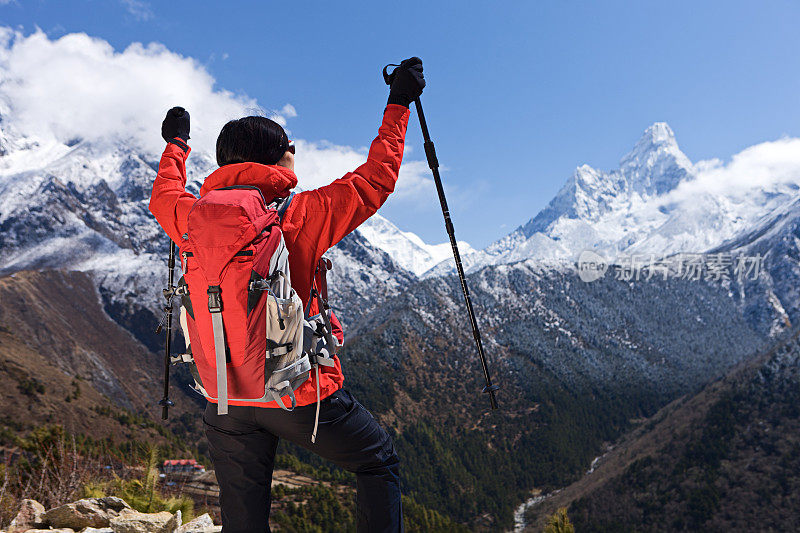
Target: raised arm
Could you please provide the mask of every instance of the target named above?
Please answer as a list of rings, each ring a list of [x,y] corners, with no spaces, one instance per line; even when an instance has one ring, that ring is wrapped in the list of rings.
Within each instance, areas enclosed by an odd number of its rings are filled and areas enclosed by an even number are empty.
[[[403,61],[387,80],[390,85],[390,93],[378,136],[371,145],[366,163],[354,171],[326,186],[299,194],[295,197],[284,218],[284,230],[297,232],[296,241],[304,242],[307,248],[315,250],[313,261],[314,265],[325,251],[336,244],[378,210],[394,190],[402,158],[406,131],[408,123],[410,103],[421,94],[425,85],[422,62],[419,58],[413,57]]]
[[[310,244],[320,255],[333,246],[377,211],[383,204],[394,189],[403,155],[404,141],[410,110],[402,105],[391,104],[386,107],[378,136],[372,143],[365,163],[352,172],[326,186],[296,194],[284,218],[284,231],[297,231],[296,240]]]
[[[189,114],[182,108],[174,108],[169,111],[162,125],[162,136],[168,143],[162,155],[157,176],[154,182],[149,208],[159,223],[172,240],[178,244],[181,240],[181,236],[187,231],[186,224],[188,212],[196,199],[193,195],[185,191],[186,177],[186,160],[191,150],[186,142],[189,138]]]

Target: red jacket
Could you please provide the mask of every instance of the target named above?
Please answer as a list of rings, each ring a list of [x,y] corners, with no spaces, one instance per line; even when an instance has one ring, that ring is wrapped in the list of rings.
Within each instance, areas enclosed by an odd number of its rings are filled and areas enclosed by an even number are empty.
[[[402,158],[409,111],[405,106],[387,105],[377,139],[371,145],[366,162],[354,171],[324,187],[296,194],[284,215],[281,226],[288,251],[292,284],[305,306],[308,302],[317,263],[324,253],[376,212],[394,190]],[[159,223],[174,242],[180,243],[182,235],[187,232],[187,215],[197,198],[185,191],[186,177],[185,162],[190,150],[186,152],[170,142],[162,155],[149,206]],[[254,185],[260,189],[267,200],[287,196],[298,183],[294,172],[284,167],[254,163],[224,165],[207,177],[200,191],[201,195],[215,188],[233,185]],[[323,399],[340,388],[344,380],[339,359],[335,355],[335,368],[320,366],[320,394]],[[313,372],[310,379],[295,391],[298,406],[316,403],[316,384]],[[231,400],[232,405],[265,405]],[[319,312],[314,300],[311,313]],[[274,401],[265,406],[278,408]],[[343,341],[340,328],[336,336]]]

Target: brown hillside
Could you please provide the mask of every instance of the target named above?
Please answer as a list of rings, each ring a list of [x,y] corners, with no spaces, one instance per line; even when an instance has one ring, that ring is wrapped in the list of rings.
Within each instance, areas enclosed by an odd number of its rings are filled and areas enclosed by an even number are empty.
[[[161,356],[151,352],[105,314],[91,278],[82,272],[45,271],[41,272],[20,272],[0,279],[0,382],[0,394],[4,407],[0,423],[17,432],[44,424],[58,424],[73,432],[97,437],[112,436],[145,440],[147,434],[156,435],[152,428],[146,431],[124,418],[127,410],[156,421],[160,413],[156,405],[161,396]],[[197,409],[176,389],[172,394],[177,405],[170,416],[174,419],[187,410],[199,420]]]

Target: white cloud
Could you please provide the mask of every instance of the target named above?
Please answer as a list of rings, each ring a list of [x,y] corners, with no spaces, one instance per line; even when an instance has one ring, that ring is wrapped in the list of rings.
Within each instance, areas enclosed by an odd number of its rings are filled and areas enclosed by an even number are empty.
[[[41,30],[26,36],[9,28],[0,28],[0,107],[8,108],[3,117],[4,122],[24,134],[65,142],[77,138],[95,141],[122,139],[155,156],[164,149],[159,129],[166,110],[176,105],[184,106],[191,114],[191,145],[195,150],[213,154],[217,135],[223,125],[229,120],[252,114],[267,115],[284,125],[298,113],[290,103],[266,113],[255,99],[216,87],[214,79],[202,64],[192,58],[184,57],[157,43],[145,45],[136,42],[119,53],[106,41],[83,34],[71,34],[52,40]],[[301,187],[311,188],[327,183],[362,164],[366,159],[366,150],[328,143],[298,140],[297,169]],[[396,197],[407,197],[431,185],[425,164],[419,161],[406,161],[402,167]],[[379,126],[380,110],[376,110],[375,132]]]
[[[425,194],[429,197],[435,192],[435,186],[431,176],[431,172],[426,162],[422,161],[410,161],[406,160],[401,166],[397,187],[395,194],[398,199],[410,197]]]
[[[327,184],[347,173],[352,171],[365,162],[366,158],[366,148],[356,149],[350,147],[334,145],[328,142],[310,142],[302,140],[297,140],[296,172],[298,176],[300,187],[307,190]],[[413,197],[426,191],[430,192],[434,188],[426,163],[419,161],[405,161],[401,166],[400,174],[393,198],[397,200]]]
[[[22,133],[65,141],[74,138],[97,140],[112,138],[131,140],[147,151],[158,153],[164,148],[159,129],[166,110],[179,104],[189,109],[192,117],[192,144],[201,150],[212,151],[220,127],[228,120],[242,116],[247,108],[256,107],[256,102],[252,99],[215,88],[213,78],[195,59],[182,57],[159,44],[142,45],[136,42],[121,52],[116,52],[106,41],[83,34],[71,34],[52,40],[40,30],[28,36],[6,29],[0,32],[0,97],[6,99],[10,110],[5,118]]]
[[[366,155],[365,150],[358,150],[345,146],[340,146],[325,142],[310,142],[299,139],[295,141],[296,147],[296,153],[295,166],[299,181],[299,186],[306,190],[318,187],[342,176],[346,173],[353,170],[365,161]]]
[[[691,201],[700,195],[709,194],[717,196],[740,197],[757,190],[769,192],[779,190],[784,186],[800,184],[800,138],[783,138],[775,141],[766,142],[751,146],[734,155],[727,164],[717,159],[698,162],[695,166],[696,174],[695,179],[681,183],[673,192],[665,196],[662,201],[669,202]]]
[[[139,21],[146,21],[152,19],[154,16],[151,7],[148,2],[140,0],[121,0],[121,2],[132,16]]]
[[[295,107],[290,104],[286,103],[288,104],[284,105],[280,112],[284,117],[290,118],[297,117],[297,113]]]

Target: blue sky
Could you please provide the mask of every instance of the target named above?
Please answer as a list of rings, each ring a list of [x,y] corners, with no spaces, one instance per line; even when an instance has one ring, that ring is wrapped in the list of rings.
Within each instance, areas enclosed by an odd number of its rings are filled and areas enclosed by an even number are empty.
[[[787,135],[800,137],[799,3],[784,1],[752,2],[401,2],[195,2],[0,0],[0,24],[31,33],[38,26],[52,38],[78,31],[106,40],[120,51],[133,42],[160,42],[175,53],[198,59],[223,89],[254,98],[266,109],[292,103],[298,114],[287,123],[294,136],[362,148],[373,139],[388,92],[380,77],[380,67],[411,55],[423,57],[428,84],[422,100],[440,159],[458,237],[481,248],[528,220],[552,198],[576,166],[585,163],[604,169],[613,168],[651,122],[667,121],[676,133],[680,145],[691,159],[727,158],[750,145]],[[446,240],[434,192],[410,202],[389,202],[382,213],[403,229],[416,232],[429,243]],[[423,158],[417,118],[413,116],[408,138],[415,159]]]

